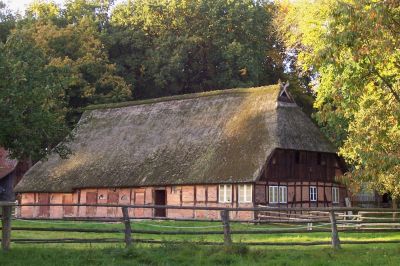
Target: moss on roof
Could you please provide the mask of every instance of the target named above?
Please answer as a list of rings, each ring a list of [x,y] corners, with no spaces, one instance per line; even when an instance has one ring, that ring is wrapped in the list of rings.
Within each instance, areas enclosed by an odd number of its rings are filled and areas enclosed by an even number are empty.
[[[73,152],[69,159],[62,159],[56,154],[52,154],[47,161],[41,161],[31,168],[16,188],[16,192],[69,192],[79,188],[106,187],[127,187],[159,185],[246,182],[252,182],[259,177],[269,155],[275,148],[285,148],[326,152],[334,152],[333,148],[311,121],[298,107],[277,105],[279,85],[258,88],[227,90],[133,102],[110,106],[101,105],[84,113],[76,129],[76,137],[68,144]]]
[[[128,101],[116,103],[110,103],[90,105],[85,108],[84,110],[108,109],[125,107],[163,102],[179,100],[191,99],[203,97],[207,97],[228,94],[253,93],[261,92],[262,94],[268,88],[273,90],[276,85],[269,86],[250,88],[240,88],[220,90],[216,90],[196,93],[176,95],[157,98],[146,99],[142,100]]]

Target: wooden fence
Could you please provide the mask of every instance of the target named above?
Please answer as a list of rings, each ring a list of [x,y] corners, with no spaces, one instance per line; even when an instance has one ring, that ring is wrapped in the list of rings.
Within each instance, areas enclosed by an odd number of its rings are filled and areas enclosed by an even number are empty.
[[[135,243],[149,243],[158,244],[169,243],[173,244],[186,243],[182,241],[168,241],[149,239],[141,239],[135,236],[140,235],[223,235],[223,242],[202,241],[194,243],[205,245],[233,245],[232,235],[279,234],[320,232],[331,232],[331,241],[293,242],[240,242],[246,245],[273,245],[280,246],[303,245],[329,245],[338,250],[342,244],[398,243],[400,240],[348,241],[340,241],[339,232],[400,232],[400,220],[396,217],[397,213],[389,209],[373,208],[349,208],[345,207],[329,208],[272,208],[268,207],[240,208],[176,206],[142,205],[84,204],[28,204],[20,205],[14,202],[0,202],[2,209],[2,235],[1,244],[4,251],[10,250],[10,242],[23,244],[48,243],[124,243],[128,247]],[[122,217],[113,219],[85,218],[65,218],[57,220],[72,221],[109,221],[120,222],[124,225],[124,229],[94,229],[72,228],[45,228],[12,226],[12,208],[23,206],[73,206],[117,208],[122,208]],[[185,230],[170,231],[156,230],[141,230],[131,228],[135,223],[135,219],[144,219],[129,216],[129,208],[134,208],[204,210],[220,211],[220,218],[212,221],[218,223],[218,226],[208,226],[204,228],[220,228],[223,230],[201,231],[195,230],[191,231]],[[123,238],[92,238],[88,239],[76,238],[40,239],[20,238],[14,239],[10,236],[12,231],[68,232],[95,233],[123,233]],[[258,230],[231,230],[232,222],[264,223],[305,224],[301,229],[277,228]],[[232,221],[229,214],[233,211],[254,211],[257,215],[257,220]],[[186,221],[200,221],[195,219],[182,219],[164,218],[165,220]],[[317,223],[322,223],[329,228],[320,227]],[[158,220],[161,218],[147,217],[145,218]]]

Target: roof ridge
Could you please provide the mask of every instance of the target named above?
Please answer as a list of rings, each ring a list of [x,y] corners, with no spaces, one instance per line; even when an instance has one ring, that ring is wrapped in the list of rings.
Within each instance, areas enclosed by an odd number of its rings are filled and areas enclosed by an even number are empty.
[[[86,106],[88,107],[83,108],[84,111],[88,110],[109,109],[120,108],[139,105],[151,104],[163,102],[183,100],[199,98],[206,97],[210,97],[228,94],[254,93],[268,91],[266,90],[278,89],[280,85],[276,84],[271,85],[266,85],[257,87],[241,88],[226,89],[216,90],[194,93],[176,95],[140,100],[127,101],[114,103],[97,104]]]

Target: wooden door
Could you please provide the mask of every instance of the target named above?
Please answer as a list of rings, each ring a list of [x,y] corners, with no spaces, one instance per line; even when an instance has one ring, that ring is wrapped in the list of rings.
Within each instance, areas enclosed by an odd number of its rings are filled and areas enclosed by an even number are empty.
[[[86,203],[89,204],[97,204],[97,199],[98,197],[97,192],[87,192],[86,195]],[[97,207],[93,206],[87,206],[86,209],[86,216],[89,217],[94,217],[96,214]]]
[[[134,197],[135,197],[135,201],[134,204],[137,205],[144,205],[145,203],[145,193],[143,192],[135,192]],[[144,217],[144,209],[142,208],[134,208],[134,216],[137,217]]]
[[[164,190],[155,190],[155,205],[166,205],[166,191]],[[155,217],[166,217],[166,209],[162,208],[155,208]]]
[[[38,193],[38,203],[41,204],[50,204],[50,194],[48,193]],[[50,206],[39,206],[39,217],[49,217],[50,215]]]
[[[74,213],[73,210],[74,207],[72,206],[63,206],[63,216],[73,216]],[[73,199],[72,194],[65,194],[67,195],[63,195],[62,199],[62,203],[65,204],[71,204],[73,203]]]
[[[108,192],[107,203],[108,204],[118,204],[119,198],[119,193],[117,192]],[[118,208],[116,207],[108,207],[107,210],[107,215],[110,216],[114,217],[118,215],[117,214]]]

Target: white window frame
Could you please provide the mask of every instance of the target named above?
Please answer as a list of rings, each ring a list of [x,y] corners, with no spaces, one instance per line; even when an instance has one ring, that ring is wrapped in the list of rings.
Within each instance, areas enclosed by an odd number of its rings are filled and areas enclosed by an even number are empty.
[[[280,186],[274,185],[268,187],[268,195],[269,203],[273,204],[280,203],[287,203],[287,186]]]
[[[268,195],[269,203],[278,203],[279,199],[278,200],[279,196],[278,191],[278,186],[269,186],[268,189]]]
[[[252,202],[253,186],[250,184],[242,184],[244,185],[239,185],[238,191],[239,196],[238,199],[239,203],[250,203]]]
[[[339,188],[337,187],[332,187],[332,203],[339,203],[339,194],[340,196]]]
[[[279,203],[287,203],[287,186],[279,186]]]
[[[316,186],[310,186],[309,189],[309,197],[310,201],[315,202],[317,201],[318,197],[318,191]]]
[[[232,201],[232,185],[226,184],[222,185],[219,185],[219,203],[231,203]]]

